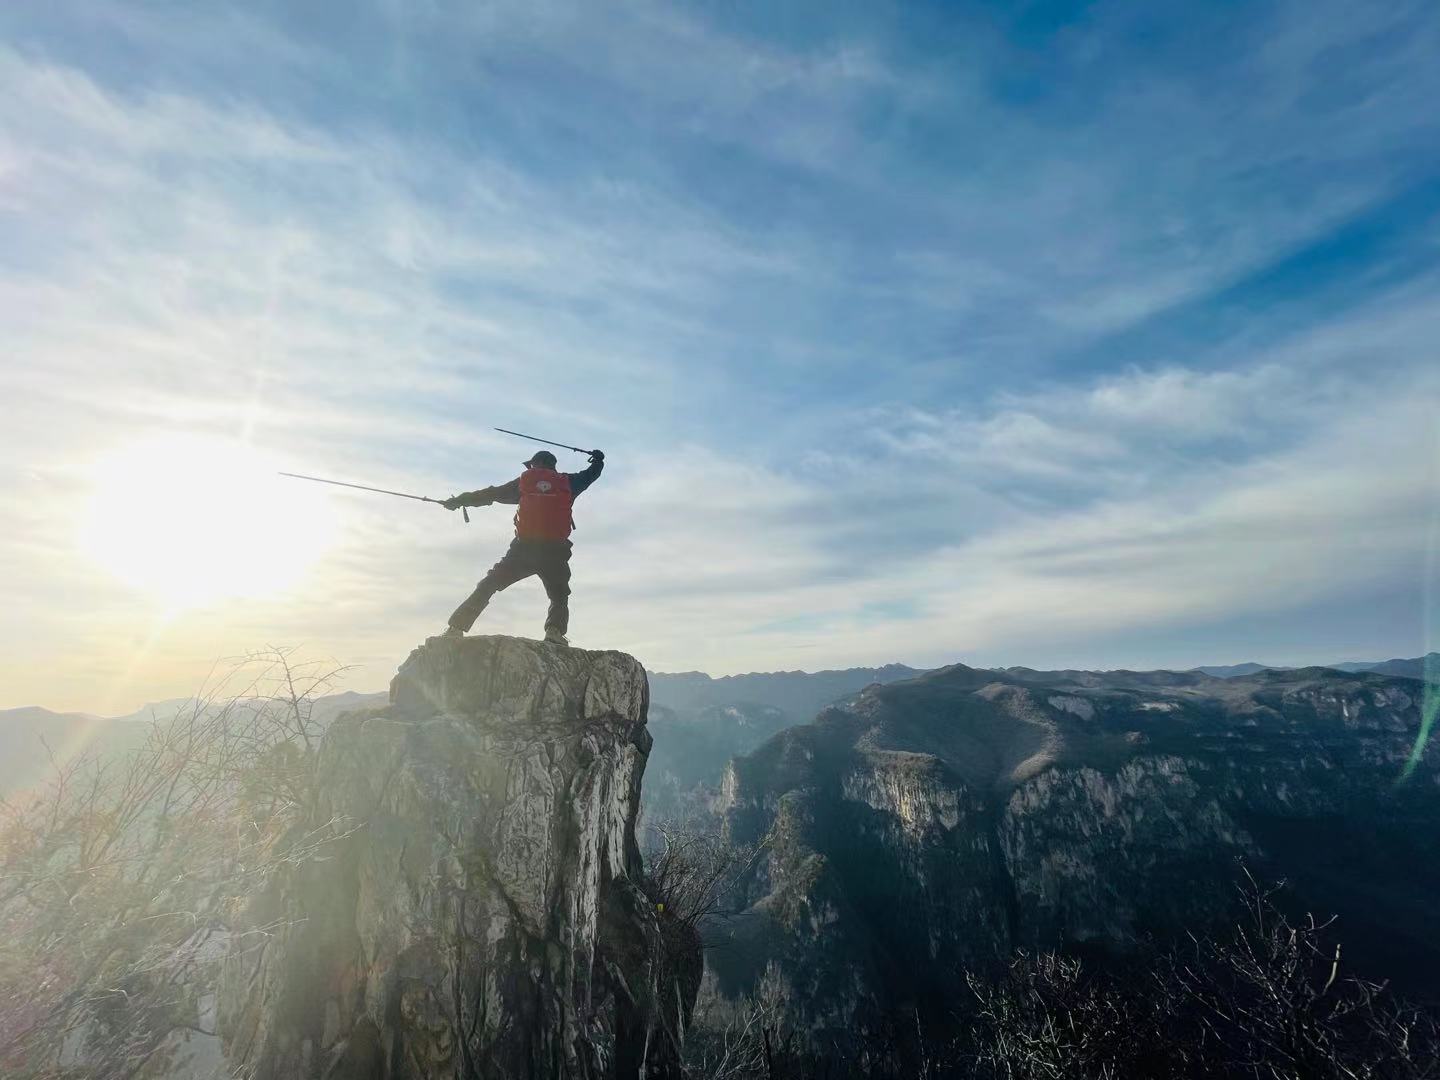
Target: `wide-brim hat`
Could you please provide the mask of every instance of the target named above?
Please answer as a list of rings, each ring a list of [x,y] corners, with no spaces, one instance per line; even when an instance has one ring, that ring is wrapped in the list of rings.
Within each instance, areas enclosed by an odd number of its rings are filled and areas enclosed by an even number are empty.
[[[547,450],[541,450],[533,454],[531,458],[523,463],[528,467],[532,467],[536,465],[550,468],[554,468],[557,463],[557,459],[554,454]]]

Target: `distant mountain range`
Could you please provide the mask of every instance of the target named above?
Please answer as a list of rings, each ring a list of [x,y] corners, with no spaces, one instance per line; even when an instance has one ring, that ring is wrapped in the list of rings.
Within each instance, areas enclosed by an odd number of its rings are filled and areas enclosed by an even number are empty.
[[[1424,678],[1428,668],[1433,677],[1440,678],[1440,652],[1431,652],[1422,657],[1381,661],[1345,662],[1321,665],[1327,668],[1351,673],[1369,671],[1381,674],[1412,678]],[[1282,666],[1250,662],[1233,665],[1214,665],[1197,667],[1190,670],[1222,678],[1229,678],[1248,675],[1267,670],[1284,671],[1298,669]]]
[[[59,764],[68,761],[100,739],[118,733],[111,721],[86,713],[58,713],[36,706],[0,710],[0,795],[34,783],[45,773],[52,755]]]
[[[919,675],[924,671],[899,664],[890,664],[882,667],[829,670],[813,673],[793,671],[714,677],[698,672],[672,673],[649,672],[652,701],[680,713],[693,713],[708,707],[754,701],[808,721],[821,708],[846,695],[855,693],[874,683],[886,683]]]
[[[872,686],[921,675],[921,670],[894,664],[876,668],[857,668],[811,673],[796,671],[714,677],[698,672],[649,674],[651,695],[650,728],[657,739],[646,772],[647,801],[660,803],[700,784],[716,784],[729,758],[751,751],[782,729],[811,720],[823,708]],[[109,752],[136,744],[150,721],[171,719],[194,703],[185,698],[149,703],[132,713],[106,718],[84,713],[59,713],[35,706],[0,711],[0,794],[34,783],[46,773],[51,753],[61,763],[84,751]],[[347,691],[317,699],[316,714],[322,723],[348,710],[385,706],[388,694]]]
[[[699,785],[717,785],[727,760],[754,750],[780,730],[810,721],[824,708],[858,694],[871,684],[887,684],[920,676],[925,672],[898,663],[871,668],[854,668],[816,672],[790,671],[714,677],[698,672],[650,673],[651,703],[650,728],[656,739],[645,777],[646,805],[673,811],[681,794]],[[0,795],[43,777],[50,755],[63,762],[84,751],[107,752],[135,744],[150,721],[170,719],[193,702],[182,698],[151,703],[122,716],[105,717],[79,712],[56,712],[37,706],[0,710]],[[1423,657],[1325,665],[1335,670],[1423,678],[1428,663],[1433,677],[1440,678],[1440,652]],[[322,722],[349,710],[385,705],[388,694],[347,691],[320,698],[315,705]],[[1257,663],[1202,666],[1192,670],[1224,679],[1287,668]],[[1030,669],[1002,669],[1017,674]]]
[[[51,761],[61,765],[86,752],[101,755],[119,752],[141,745],[152,722],[171,720],[195,703],[183,698],[150,703],[131,713],[107,718],[85,713],[60,713],[36,706],[0,710],[0,797],[42,781],[51,769]],[[313,715],[322,726],[345,711],[382,706],[389,700],[386,692],[368,694],[348,691],[317,698]]]
[[[698,672],[649,674],[652,700],[649,727],[656,740],[643,782],[646,813],[665,818],[682,818],[694,813],[716,792],[727,761],[755,750],[778,732],[813,719],[824,708],[845,702],[874,684],[885,685],[927,674],[898,663],[876,668],[858,668],[807,673],[798,671],[713,677]],[[1440,652],[1426,657],[1324,665],[1329,669],[1352,673],[1364,671],[1421,679],[1428,661],[1434,678],[1440,678]],[[1204,666],[1190,670],[1223,679],[1291,669],[1256,663]],[[1022,678],[1042,674],[1023,667],[1000,669],[1008,677]],[[1179,673],[1149,673],[1158,684]],[[1094,677],[1108,673],[1065,672],[1069,677]]]

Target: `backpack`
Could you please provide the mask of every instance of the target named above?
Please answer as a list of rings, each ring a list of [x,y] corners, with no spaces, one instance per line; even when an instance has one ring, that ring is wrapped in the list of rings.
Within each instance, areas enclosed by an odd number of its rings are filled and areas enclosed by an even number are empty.
[[[568,476],[549,468],[533,467],[526,470],[519,479],[521,496],[515,519],[516,536],[523,539],[550,540],[563,540],[568,538],[574,526],[571,512],[573,499]]]

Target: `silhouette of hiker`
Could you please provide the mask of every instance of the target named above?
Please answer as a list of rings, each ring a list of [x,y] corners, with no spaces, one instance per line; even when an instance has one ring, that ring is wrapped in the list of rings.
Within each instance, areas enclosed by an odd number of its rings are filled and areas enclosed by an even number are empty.
[[[603,471],[604,455],[600,450],[589,451],[590,465],[582,472],[567,474],[556,472],[556,455],[543,449],[524,462],[527,471],[511,482],[457,495],[441,502],[448,509],[485,506],[494,503],[518,505],[515,520],[516,535],[507,551],[450,617],[444,636],[459,637],[469,630],[494,594],[531,575],[538,575],[550,600],[545,626],[545,642],[567,645],[571,544],[569,537],[574,526],[571,514],[572,501],[594,482]]]

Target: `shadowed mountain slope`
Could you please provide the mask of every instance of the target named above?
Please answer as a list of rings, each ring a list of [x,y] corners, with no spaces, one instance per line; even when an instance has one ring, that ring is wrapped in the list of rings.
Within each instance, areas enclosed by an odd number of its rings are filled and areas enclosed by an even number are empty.
[[[1440,936],[1428,914],[1440,872],[1427,854],[1440,823],[1440,755],[1428,746],[1409,782],[1398,782],[1419,730],[1423,683],[1411,679],[1313,668],[1220,678],[1197,672],[986,671],[955,665],[906,681],[870,688],[845,708],[829,708],[810,724],[786,730],[728,768],[722,793],[726,829],[742,844],[771,836],[771,847],[744,883],[729,946],[711,962],[724,994],[751,989],[768,963],[778,968],[792,1009],[817,1042],[845,1039],[897,1010],[934,1013],[963,990],[963,969],[994,967],[1016,947],[1075,949],[1113,958],[1227,919],[1242,859],[1263,877],[1288,877],[1296,904],[1341,915],[1349,957],[1375,975],[1420,982],[1440,959]]]

